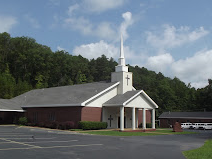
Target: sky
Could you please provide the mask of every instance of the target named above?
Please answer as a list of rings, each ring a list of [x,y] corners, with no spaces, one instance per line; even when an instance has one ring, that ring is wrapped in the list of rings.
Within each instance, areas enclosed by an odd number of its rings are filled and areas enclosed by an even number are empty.
[[[119,56],[120,44],[120,35],[123,34],[124,44],[124,51],[126,59],[126,63],[134,66],[145,67],[158,73],[159,72],[168,77],[172,78],[176,77],[195,88],[204,88],[208,83],[208,79],[212,79],[212,0],[122,0],[38,0],[34,1],[30,0],[0,0],[0,33],[4,32],[8,32],[12,37],[23,36],[34,38],[38,43],[49,46],[54,52],[58,50],[64,50],[73,55],[81,55],[89,59],[100,57],[104,53],[108,58],[112,57],[117,61]]]

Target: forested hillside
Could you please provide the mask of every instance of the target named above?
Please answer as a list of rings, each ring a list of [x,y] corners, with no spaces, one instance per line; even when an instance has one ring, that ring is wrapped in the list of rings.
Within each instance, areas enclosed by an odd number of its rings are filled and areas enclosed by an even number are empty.
[[[108,59],[104,54],[96,59],[89,60],[80,56],[73,56],[67,52],[61,51],[52,52],[49,47],[37,43],[34,38],[24,37],[17,37],[13,38],[7,33],[1,33],[0,36],[0,98],[8,99],[14,97],[32,89],[78,84],[97,81],[110,80],[110,75],[114,70],[117,63],[113,58]],[[209,80],[209,84],[204,88],[197,90],[188,86],[177,78],[172,79],[164,77],[162,73],[156,73],[152,71],[149,71],[145,68],[129,66],[129,71],[133,72],[133,82],[136,89],[143,89],[159,106],[159,114],[164,111],[202,111],[205,109],[208,111],[212,111],[212,80]]]

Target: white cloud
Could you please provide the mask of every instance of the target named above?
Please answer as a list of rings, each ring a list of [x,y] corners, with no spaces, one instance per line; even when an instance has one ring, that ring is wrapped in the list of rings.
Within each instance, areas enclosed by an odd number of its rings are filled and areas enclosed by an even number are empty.
[[[0,33],[3,32],[9,32],[14,25],[17,24],[17,21],[15,17],[9,16],[0,16]]]
[[[147,34],[147,43],[148,43],[153,46],[160,49],[174,48],[190,42],[193,42],[207,35],[209,32],[202,27],[195,29],[197,30],[191,31],[189,27],[185,26],[183,26],[179,28],[177,28],[173,26],[168,25],[164,25],[163,28],[165,29],[161,32],[163,33],[156,34],[158,33],[148,31]]]
[[[126,0],[84,0],[82,4],[86,10],[93,12],[103,12],[110,9],[114,9],[123,5],[124,4]]]
[[[59,46],[57,46],[57,49],[58,51],[67,50]]]
[[[68,11],[68,15],[71,16],[72,16],[74,11],[78,10],[80,6],[78,5],[80,4],[75,4],[71,6],[69,6]]]
[[[80,17],[70,16],[64,20],[64,25],[69,28],[72,29],[76,30],[85,35],[89,35],[98,37],[109,40],[117,41],[117,37],[119,40],[118,31],[119,33],[119,28],[114,26],[114,25],[109,22],[100,22],[100,23],[96,25],[90,21],[91,20],[85,18],[82,16]],[[122,16],[124,19],[124,20],[120,25],[120,29],[122,33],[125,40],[126,40],[128,36],[127,32],[127,28],[131,25],[133,24],[132,14],[129,12],[125,12],[127,13],[123,13]],[[73,10],[72,9],[77,7],[70,6],[69,9],[72,8],[70,12],[72,13],[69,14],[73,15],[72,12]]]
[[[199,52],[198,52],[193,56],[182,60],[175,61],[172,56],[168,53],[163,54],[156,56],[152,56],[148,58],[146,63],[145,66],[146,67],[151,70],[158,72],[162,72],[165,76],[174,77],[176,76],[187,84],[190,83],[192,87],[199,88],[205,87],[208,83],[208,79],[212,79],[212,50],[204,50]]]
[[[157,72],[166,72],[167,69],[170,68],[171,65],[174,61],[173,57],[168,53],[164,53],[166,54],[156,55],[158,56],[152,56],[147,59],[147,63],[146,64],[147,68],[153,70]]]
[[[103,22],[99,24],[96,28],[97,29],[93,29],[95,30],[94,33],[96,36],[101,38],[113,40],[113,39],[117,38],[117,36],[116,29],[112,27],[111,23],[107,22]]]
[[[176,61],[173,58],[166,50],[175,48],[180,47],[185,44],[191,43],[209,34],[209,32],[202,27],[200,27],[192,31],[189,27],[185,26],[178,28],[168,25],[163,25],[163,31],[159,32],[160,31],[147,32],[147,42],[155,48],[158,55],[154,56],[148,58],[146,64],[145,64],[147,68],[155,71],[164,73],[166,76],[173,77],[175,76],[179,78],[187,84],[190,83],[192,87],[198,88],[206,86],[208,82],[208,78],[212,78],[212,65],[211,60],[212,62],[212,50],[205,50],[197,53],[190,57]]]
[[[120,50],[119,46],[117,47],[112,44],[110,44],[102,40],[96,43],[92,43],[79,46],[75,47],[76,48],[72,51],[74,55],[82,55],[82,56],[87,58],[90,59],[95,58],[93,59],[100,57],[103,53],[106,57],[111,58],[111,56],[114,60],[118,61],[118,59],[120,55]],[[135,54],[128,46],[124,46],[124,51],[126,62],[127,65],[130,62],[128,61],[133,61],[136,66],[136,62],[140,61],[140,56]]]
[[[121,23],[120,30],[122,34],[124,39],[127,39],[128,38],[127,29],[129,26],[133,24],[133,21],[131,12],[125,12],[127,13],[123,13],[122,16],[124,19],[125,20]]]
[[[212,50],[205,50],[207,51],[202,51],[195,54],[193,57],[187,58],[184,60],[180,60],[173,63],[172,68],[173,74],[174,74],[182,80],[186,82],[187,83],[191,82],[191,85],[197,88],[198,87],[203,87],[207,85],[208,83],[208,79],[210,78],[211,80],[212,76],[212,54]]]
[[[70,18],[65,19],[65,26],[70,27],[70,28],[75,30],[79,30],[82,34],[87,35],[92,33],[93,26],[91,22],[83,17],[77,17],[79,18],[72,17],[68,17]]]
[[[75,55],[79,55],[79,54],[89,59],[100,57],[103,53],[105,55],[109,58],[110,57],[117,58],[119,54],[119,49],[114,46],[115,45],[109,44],[107,43],[102,40],[101,41],[97,43],[93,43],[79,46],[74,48],[73,53]]]
[[[37,29],[40,28],[40,24],[39,23],[36,19],[31,17],[31,16],[27,14],[27,15],[24,16],[25,19],[30,23],[32,27]]]

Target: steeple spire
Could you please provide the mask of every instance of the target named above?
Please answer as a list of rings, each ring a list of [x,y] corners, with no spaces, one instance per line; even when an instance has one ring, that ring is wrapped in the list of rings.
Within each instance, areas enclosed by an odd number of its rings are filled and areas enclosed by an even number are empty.
[[[123,38],[121,33],[121,37],[120,50],[120,56],[118,60],[118,67],[117,65],[115,69],[116,71],[117,72],[128,72],[128,68],[125,64],[124,50],[123,45]]]
[[[121,33],[121,38],[120,51],[119,64],[120,65],[125,66],[125,60],[124,55],[123,42],[123,38]]]

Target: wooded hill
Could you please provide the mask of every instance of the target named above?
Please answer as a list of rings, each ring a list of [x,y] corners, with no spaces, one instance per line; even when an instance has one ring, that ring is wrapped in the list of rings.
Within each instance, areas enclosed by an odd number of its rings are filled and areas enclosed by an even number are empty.
[[[48,46],[38,44],[35,39],[27,37],[18,37],[12,38],[9,33],[0,33],[0,98],[8,99],[19,95],[32,89],[44,88],[69,85],[106,80],[110,80],[111,71],[113,73],[117,62],[112,58],[108,59],[104,54],[96,59],[89,60],[81,56],[74,56],[64,51],[60,51],[52,52]],[[209,83],[205,88],[199,89],[191,88],[191,86],[186,84],[176,77],[172,79],[163,76],[163,74],[159,72],[158,74],[153,71],[150,71],[143,67],[133,66],[128,65],[130,72],[133,72],[133,84],[136,89],[143,89],[159,106],[158,114],[164,111],[202,111],[205,109],[208,111],[212,111],[212,80],[208,79]]]

